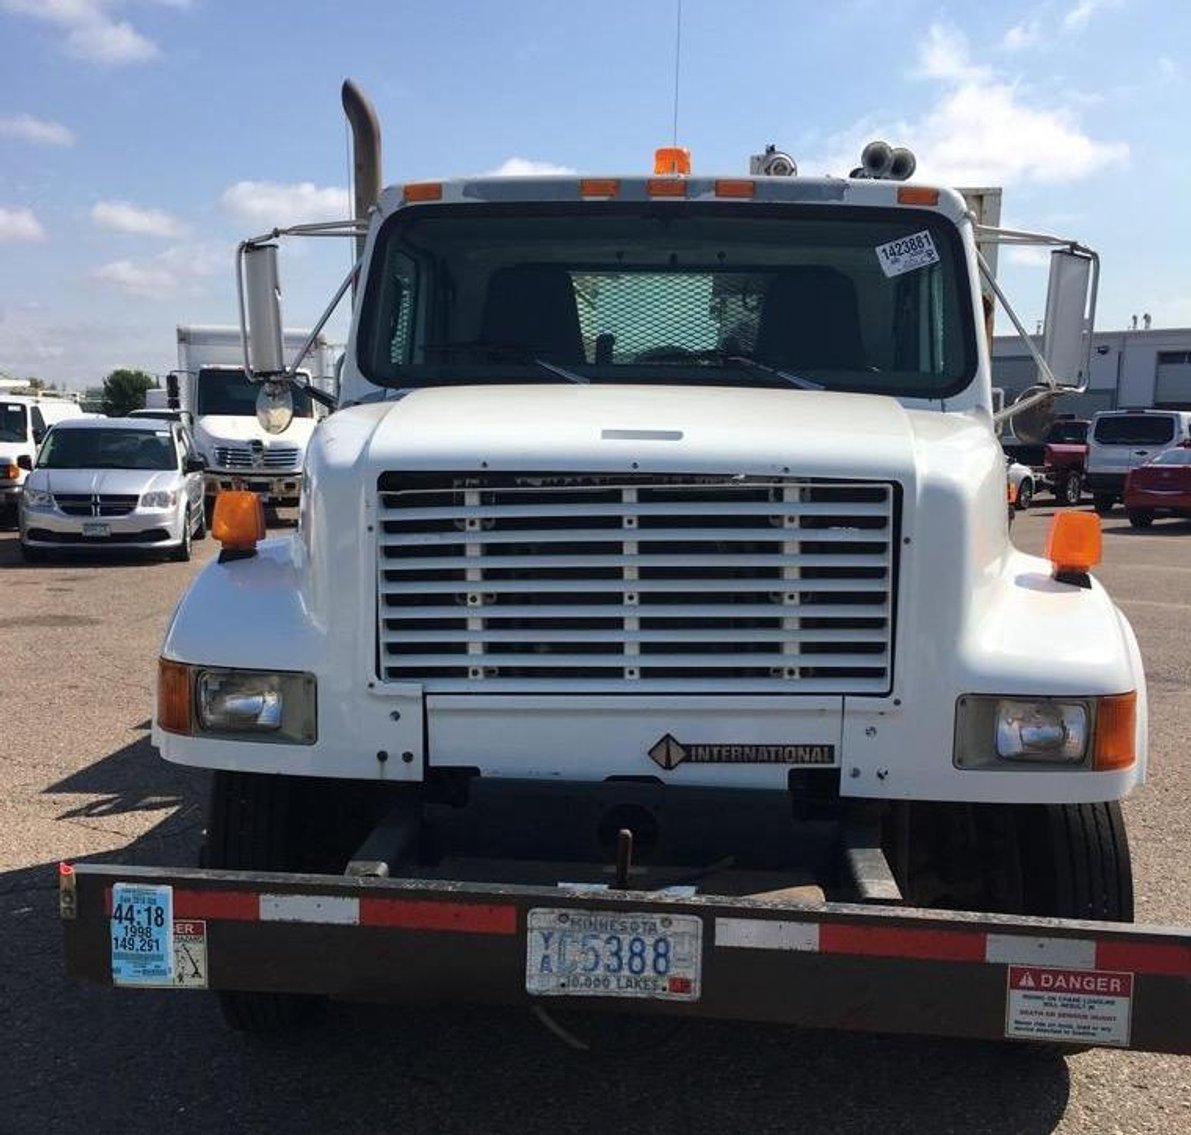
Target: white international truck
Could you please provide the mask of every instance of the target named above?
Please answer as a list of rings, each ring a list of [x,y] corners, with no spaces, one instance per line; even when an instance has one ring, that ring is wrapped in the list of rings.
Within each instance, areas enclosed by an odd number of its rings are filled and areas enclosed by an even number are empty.
[[[207,464],[205,491],[209,518],[215,497],[222,489],[245,488],[257,493],[270,505],[295,505],[299,500],[306,447],[317,423],[316,404],[307,389],[296,392],[294,419],[284,437],[273,437],[259,424],[255,408],[257,389],[244,372],[240,330],[236,327],[181,325],[177,327],[178,369],[167,381],[165,405],[191,411],[196,449]],[[307,353],[303,373],[318,392],[332,390],[334,365],[331,346],[320,335]],[[286,330],[283,338],[288,350],[295,351],[308,339],[306,331]]]
[[[661,152],[655,175],[457,179],[379,187],[379,141],[370,107],[349,83],[343,97],[357,137],[355,220],[270,233],[241,245],[248,369],[273,428],[283,425],[295,366],[282,353],[276,243],[287,232],[342,232],[359,241],[352,320],[338,407],[310,441],[297,531],[268,541],[252,495],[223,493],[213,528],[224,549],[182,596],[162,647],[153,738],[165,759],[214,773],[203,866],[190,869],[64,863],[59,893],[69,971],[114,986],[215,989],[231,1026],[265,1032],[297,1026],[324,998],[451,1000],[777,1021],[803,1025],[1191,1052],[1191,931],[1134,926],[1130,856],[1119,801],[1146,778],[1146,687],[1134,632],[1094,576],[1099,526],[1091,512],[1058,515],[1046,559],[1019,552],[1008,538],[1005,469],[995,430],[982,297],[980,242],[1029,239],[1054,250],[1042,388],[1006,411],[1036,433],[1060,375],[1085,374],[1096,257],[1070,240],[979,229],[959,192],[890,179],[880,146],[850,178],[692,175],[682,152]]]

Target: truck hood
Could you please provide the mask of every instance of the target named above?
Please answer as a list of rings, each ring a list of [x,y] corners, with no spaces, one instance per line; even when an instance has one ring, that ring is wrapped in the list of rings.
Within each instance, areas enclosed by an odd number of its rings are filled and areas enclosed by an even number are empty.
[[[871,395],[741,387],[555,386],[429,387],[407,392],[383,416],[373,431],[369,452],[372,464],[390,469],[616,471],[794,473],[856,478],[908,476],[913,468],[914,429],[907,411],[893,398]]]
[[[195,419],[194,430],[196,437],[200,434],[214,444],[236,444],[258,439],[268,446],[305,446],[316,424],[315,419],[295,418],[289,427],[281,434],[269,434],[261,427],[255,416],[207,415]]]
[[[139,494],[153,490],[170,490],[178,487],[180,474],[175,470],[138,470],[116,469],[89,470],[85,469],[36,469],[27,482],[29,487],[60,494],[105,494],[124,495]]]

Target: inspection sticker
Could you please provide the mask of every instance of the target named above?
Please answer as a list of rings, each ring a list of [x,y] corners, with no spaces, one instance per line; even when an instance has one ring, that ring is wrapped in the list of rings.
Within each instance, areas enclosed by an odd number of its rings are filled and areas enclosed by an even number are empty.
[[[112,911],[110,921],[111,971],[114,984],[129,986],[171,985],[174,977],[173,908],[173,888],[167,885],[115,883],[112,889]]]
[[[1085,1044],[1128,1046],[1130,1040],[1133,974],[1121,972],[1060,969],[1012,965],[1008,968],[1005,1036],[1011,1037]]]
[[[875,247],[875,251],[882,270],[887,277],[894,277],[939,261],[940,257],[936,249],[930,232],[925,230]]]

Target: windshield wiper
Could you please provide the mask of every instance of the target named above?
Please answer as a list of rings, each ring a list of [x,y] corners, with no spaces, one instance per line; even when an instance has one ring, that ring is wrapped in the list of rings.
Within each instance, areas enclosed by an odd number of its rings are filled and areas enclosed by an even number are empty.
[[[518,363],[530,363],[570,382],[577,384],[589,384],[590,380],[564,367],[533,355],[531,347],[526,344],[511,342],[473,340],[468,341],[427,344],[424,349],[427,355],[446,355],[449,361],[452,354],[458,353],[475,356],[489,356],[491,361],[495,363],[510,361]]]
[[[731,355],[725,360],[731,363],[739,363],[747,368],[775,376],[798,388],[806,390],[825,390],[824,385],[766,364],[760,362],[747,356],[739,355]]]

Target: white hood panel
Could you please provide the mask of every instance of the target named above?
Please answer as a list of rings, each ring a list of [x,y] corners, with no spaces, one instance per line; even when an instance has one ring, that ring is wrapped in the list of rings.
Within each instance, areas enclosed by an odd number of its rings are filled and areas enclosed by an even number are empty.
[[[396,469],[560,471],[642,471],[791,474],[861,478],[908,475],[913,468],[913,429],[905,410],[892,398],[868,395],[740,387],[556,386],[431,387],[409,392],[390,409],[377,426],[370,445],[370,460],[376,468]]]

